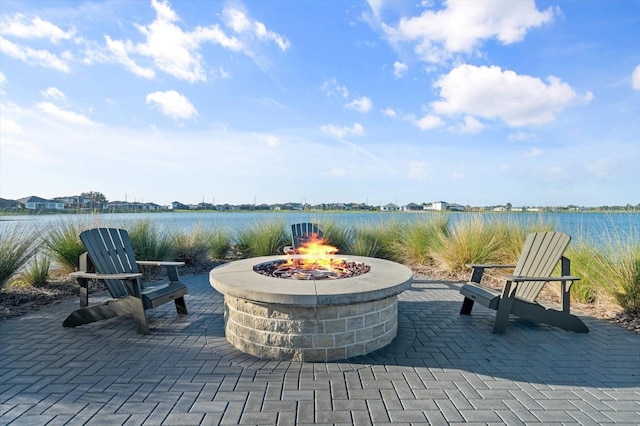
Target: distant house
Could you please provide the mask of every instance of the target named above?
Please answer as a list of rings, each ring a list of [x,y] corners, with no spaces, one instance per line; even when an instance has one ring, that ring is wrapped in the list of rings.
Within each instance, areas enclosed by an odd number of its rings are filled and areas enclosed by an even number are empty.
[[[40,197],[33,196],[23,198],[16,200],[20,203],[25,206],[26,209],[35,210],[64,210],[64,203],[58,201],[45,199]]]
[[[438,211],[447,210],[448,203],[447,203],[443,201],[439,201],[437,202],[427,203],[424,207],[425,210],[434,210]]]
[[[189,208],[189,206],[185,204],[175,201],[173,203],[172,201],[170,208],[174,210],[188,210]]]
[[[383,211],[399,211],[400,209],[401,208],[397,205],[393,203],[389,203],[385,205],[380,207],[380,210]]]
[[[445,201],[439,201],[426,204],[424,207],[425,210],[446,211],[465,211],[464,206],[458,204],[443,202]]]
[[[423,207],[422,206],[415,203],[410,203],[402,207],[402,210],[407,211],[419,211],[423,210]]]
[[[15,200],[11,200],[0,198],[0,209],[5,210],[14,209],[18,209],[20,206],[19,202]]]

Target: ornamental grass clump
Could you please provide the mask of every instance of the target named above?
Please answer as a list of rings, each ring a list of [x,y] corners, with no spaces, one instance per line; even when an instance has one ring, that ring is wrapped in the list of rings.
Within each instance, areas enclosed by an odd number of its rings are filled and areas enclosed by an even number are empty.
[[[354,231],[354,236],[352,241],[347,250],[348,254],[359,256],[374,257],[382,257],[382,246],[380,234],[372,225],[363,225],[358,227]]]
[[[229,232],[221,230],[216,230],[214,231],[206,232],[204,237],[205,237],[207,249],[207,253],[210,259],[222,260],[226,258],[232,246],[232,238]]]
[[[326,243],[334,247],[338,248],[338,253],[347,254],[353,242],[354,236],[354,232],[352,228],[333,222],[327,222],[322,226],[323,237],[326,241]]]
[[[79,234],[90,227],[88,224],[79,221],[75,222],[61,220],[55,225],[45,230],[41,233],[43,236],[43,244],[47,251],[59,266],[63,272],[72,272],[77,270],[79,265],[79,256],[86,251],[79,237]]]
[[[171,242],[174,256],[176,260],[184,262],[187,265],[197,265],[207,260],[209,248],[206,231],[201,228],[197,227],[188,232],[176,232],[171,235]]]
[[[275,220],[266,220],[268,221],[259,222],[247,228],[240,230],[236,236],[236,247],[241,257],[249,257],[274,255],[282,252],[283,246],[291,244],[290,238],[285,230],[283,221]]]
[[[39,242],[35,232],[26,230],[23,226],[18,224],[10,228],[0,229],[0,289],[2,289],[6,283],[19,272],[24,265],[36,254],[39,248]]]
[[[152,223],[149,219],[144,219],[135,223],[127,230],[135,253],[136,260],[174,260],[175,256],[170,234],[165,232],[161,232],[156,225]]]
[[[640,238],[635,232],[634,235],[627,236],[619,234],[609,237],[601,248],[584,243],[571,253],[572,273],[580,277],[594,294],[604,294],[611,298],[627,313],[633,315],[640,315]]]
[[[420,218],[405,227],[402,239],[396,246],[394,260],[411,265],[423,265],[425,266],[434,264],[434,254],[442,250],[442,242],[449,232],[449,220],[447,216],[442,215],[425,218]]]
[[[45,285],[48,281],[51,268],[51,258],[45,255],[39,254],[41,255],[35,255],[25,267],[20,275],[22,281],[35,287],[40,287]]]
[[[353,240],[347,251],[349,254],[393,260],[397,259],[397,248],[402,239],[404,226],[395,221],[386,222],[381,221],[376,224],[366,224],[357,226],[353,232]]]
[[[435,263],[450,273],[460,273],[468,271],[467,264],[500,263],[505,263],[502,255],[504,250],[501,244],[501,239],[506,231],[498,224],[488,223],[480,216],[475,216],[467,220],[460,221],[450,228],[449,232],[445,234],[440,234],[439,250],[433,253]],[[513,262],[512,258],[509,262]]]

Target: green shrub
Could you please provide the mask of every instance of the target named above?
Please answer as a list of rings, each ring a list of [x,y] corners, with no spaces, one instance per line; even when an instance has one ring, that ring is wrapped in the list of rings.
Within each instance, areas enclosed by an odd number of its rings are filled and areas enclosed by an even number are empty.
[[[48,282],[51,265],[51,258],[47,256],[35,255],[25,267],[21,274],[21,279],[25,282],[33,286],[37,287],[45,285]]]
[[[489,224],[480,216],[476,216],[470,219],[458,222],[451,229],[449,233],[440,235],[441,241],[439,242],[440,250],[433,253],[433,257],[436,262],[450,272],[456,273],[469,271],[465,264],[480,263],[499,263],[503,261],[502,247],[500,243],[501,231],[505,231],[499,226]]]
[[[0,229],[0,290],[35,254],[39,248],[39,244],[35,232],[27,231],[22,225],[18,224],[10,228]]]
[[[636,315],[640,314],[640,238],[635,235],[628,238],[621,236],[615,236],[606,241],[604,248],[595,248],[591,245],[584,243],[571,253],[572,267],[572,274],[579,276],[594,293],[603,293],[614,299],[625,312]]]
[[[285,230],[283,221],[272,220],[257,223],[238,232],[236,238],[236,247],[242,257],[266,256],[281,253],[284,246],[291,244],[290,237]]]
[[[448,228],[449,224],[448,217],[444,215],[440,215],[423,219],[419,219],[408,225],[404,231],[402,240],[397,246],[395,252],[397,253],[394,260],[407,264],[420,265],[432,265],[434,262],[433,254],[442,250],[442,243],[449,232]]]
[[[346,254],[353,243],[354,233],[353,229],[337,223],[335,222],[328,222],[323,225],[323,236],[327,243],[332,246],[338,248],[338,253]]]
[[[602,274],[603,265],[607,265],[605,269],[611,269],[610,261],[607,257],[602,249],[598,250],[594,246],[583,241],[579,241],[570,245],[566,253],[571,262],[571,274],[580,278],[580,280],[573,283],[571,290],[571,300],[583,303],[591,303],[595,301],[598,290],[603,293],[605,288],[601,286]]]
[[[216,231],[212,231],[205,234],[206,243],[208,250],[208,254],[209,258],[214,259],[225,259],[232,245],[231,243],[232,239],[231,235],[227,231],[217,230]]]
[[[353,240],[348,249],[348,253],[357,256],[378,257],[382,257],[383,250],[380,235],[373,226],[359,226],[354,231],[354,235]]]
[[[79,263],[79,256],[86,251],[79,237],[80,233],[90,227],[86,223],[62,221],[42,232],[44,245],[53,258],[65,272],[72,272],[78,269]]]
[[[170,233],[159,231],[157,226],[152,223],[150,219],[144,219],[134,223],[129,229],[128,232],[135,254],[137,260],[175,260]]]
[[[199,228],[195,228],[188,233],[184,232],[176,232],[171,235],[171,240],[172,250],[176,260],[183,261],[187,265],[195,265],[207,260],[209,247],[208,246],[208,241],[206,232]]]

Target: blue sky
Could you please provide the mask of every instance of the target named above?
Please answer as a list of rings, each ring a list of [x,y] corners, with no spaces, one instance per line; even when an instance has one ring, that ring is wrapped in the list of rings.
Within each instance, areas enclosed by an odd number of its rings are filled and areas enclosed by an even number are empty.
[[[445,201],[473,205],[614,205],[640,202],[640,0],[508,1],[500,0],[426,1],[414,0],[324,1],[3,1],[0,10],[0,197],[12,199],[33,195],[49,198],[99,190],[110,200],[199,203],[362,202],[373,204]]]

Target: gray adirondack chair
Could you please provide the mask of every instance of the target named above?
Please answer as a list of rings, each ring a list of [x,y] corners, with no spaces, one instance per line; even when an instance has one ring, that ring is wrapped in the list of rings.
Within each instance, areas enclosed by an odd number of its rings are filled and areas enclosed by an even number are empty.
[[[548,324],[579,333],[585,333],[589,331],[586,325],[577,316],[570,314],[570,290],[573,283],[580,278],[570,275],[570,260],[562,255],[572,239],[568,235],[557,232],[538,232],[527,235],[519,260],[516,265],[476,264],[466,265],[472,268],[471,280],[462,286],[460,292],[465,296],[460,313],[462,315],[470,315],[475,301],[497,312],[493,330],[493,334],[503,334],[506,330],[510,314],[537,322]],[[498,267],[514,267],[513,275],[505,276],[505,286],[499,291],[482,285],[481,280],[485,269]],[[561,282],[561,309],[544,305],[536,300],[547,282]],[[555,277],[551,275],[558,262],[561,262],[561,277]]]
[[[111,228],[96,228],[81,232],[80,238],[87,252],[80,256],[80,271],[70,274],[80,283],[80,308],[71,313],[62,324],[66,327],[73,327],[101,320],[129,314],[133,316],[138,333],[150,334],[146,311],[170,301],[175,301],[176,310],[180,314],[188,314],[184,297],[188,292],[186,285],[180,282],[177,267],[185,264],[183,262],[149,261],[136,261],[131,243],[126,230]],[[93,279],[103,281],[113,299],[103,304],[88,306],[88,281]],[[142,274],[138,266],[164,266],[170,282],[144,286],[141,281]]]
[[[314,235],[319,238],[323,238],[323,232],[322,228],[319,224],[313,223],[297,223],[291,225],[292,242],[292,246],[286,246],[283,251],[288,254],[295,254],[298,250],[301,244],[302,244],[310,239],[312,235]]]

